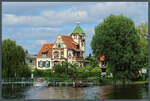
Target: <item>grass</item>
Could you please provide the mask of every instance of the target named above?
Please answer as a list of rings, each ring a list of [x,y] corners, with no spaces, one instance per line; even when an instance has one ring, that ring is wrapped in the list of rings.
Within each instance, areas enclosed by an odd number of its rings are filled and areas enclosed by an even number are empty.
[[[134,81],[133,84],[148,84],[148,81]]]

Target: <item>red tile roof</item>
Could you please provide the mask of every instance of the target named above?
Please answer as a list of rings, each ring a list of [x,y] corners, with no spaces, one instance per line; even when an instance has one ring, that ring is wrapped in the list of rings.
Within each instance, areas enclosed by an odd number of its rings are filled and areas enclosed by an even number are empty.
[[[81,50],[77,49],[77,45],[75,44],[77,44],[73,39],[71,36],[66,36],[62,35],[62,39],[64,43],[67,47],[68,48],[70,48],[76,51],[80,51]]]
[[[52,48],[54,44],[44,44],[40,50],[37,56],[42,56],[42,52],[46,52],[47,57],[48,56],[52,56]]]
[[[80,51],[77,47],[78,43],[75,42],[71,36],[66,36],[62,35],[62,39],[64,43],[67,47],[68,48],[72,49],[76,51]],[[37,56],[42,56],[42,52],[46,52],[46,56],[52,56],[52,48],[54,44],[52,44],[54,43],[50,44],[46,43],[48,44],[44,44],[40,50]]]

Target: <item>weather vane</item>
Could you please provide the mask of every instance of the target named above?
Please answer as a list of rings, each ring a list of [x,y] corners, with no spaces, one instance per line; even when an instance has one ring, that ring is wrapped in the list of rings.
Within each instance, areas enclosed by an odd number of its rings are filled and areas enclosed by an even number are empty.
[[[79,22],[80,18],[80,17],[78,13],[77,14],[77,22],[76,22],[78,26],[80,24],[80,20]]]

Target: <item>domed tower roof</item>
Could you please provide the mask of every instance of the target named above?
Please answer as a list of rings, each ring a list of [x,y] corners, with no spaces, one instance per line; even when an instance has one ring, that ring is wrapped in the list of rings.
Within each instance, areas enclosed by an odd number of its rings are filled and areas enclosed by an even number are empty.
[[[78,22],[76,27],[75,28],[72,33],[74,33],[85,34],[79,24],[79,22]]]

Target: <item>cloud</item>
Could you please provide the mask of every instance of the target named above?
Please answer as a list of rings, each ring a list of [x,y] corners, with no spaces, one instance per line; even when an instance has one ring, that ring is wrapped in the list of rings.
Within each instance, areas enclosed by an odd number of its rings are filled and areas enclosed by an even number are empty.
[[[74,23],[77,15],[78,13],[80,16],[80,20],[88,19],[87,18],[88,16],[86,11],[78,11],[74,12],[71,10],[66,10],[62,12],[50,11],[44,11],[38,16],[19,16],[12,14],[5,14],[4,17],[3,24],[10,26],[16,26],[14,25],[19,26],[61,26],[65,24],[69,25]]]
[[[5,14],[4,17],[4,22],[3,23],[7,25],[13,26],[18,25],[22,25],[33,26],[42,25],[46,25],[43,23],[47,23],[48,22],[47,19],[45,19],[39,16],[18,16],[11,14]]]
[[[35,44],[38,45],[42,45],[48,42],[45,40],[36,40]]]
[[[148,3],[146,2],[92,2],[86,3],[78,2],[61,2],[63,3],[53,2],[46,3],[44,2],[37,3],[29,2],[31,3],[7,2],[3,2],[2,5],[3,9],[2,14],[2,30],[3,35],[2,37],[3,39],[10,38],[14,40],[23,46],[24,46],[24,48],[29,50],[29,52],[33,53],[37,53],[41,47],[44,42],[52,43],[55,41],[57,34],[61,34],[69,35],[73,30],[75,26],[75,22],[77,21],[77,15],[79,15],[80,23],[81,21],[81,26],[86,34],[86,53],[87,55],[91,52],[90,43],[94,34],[94,28],[97,24],[101,23],[104,19],[105,18],[111,14],[113,14],[117,15],[122,14],[130,18],[134,21],[136,25],[144,21],[148,21]]]
[[[72,7],[72,5],[77,6],[87,5],[96,4],[95,2],[89,2],[91,3],[85,2],[87,3],[75,2],[4,2],[2,3],[3,13],[8,14],[6,13],[10,14],[25,15],[37,15],[45,10],[53,10],[62,11],[64,10]],[[26,12],[21,12],[24,11]]]
[[[44,39],[54,40],[55,37],[60,33],[62,29],[58,28],[44,27],[18,27],[20,28],[16,27],[3,27],[2,33],[3,35],[2,39],[3,37],[3,39],[10,38],[15,40],[19,40],[17,39],[22,40],[46,40]]]
[[[145,17],[147,22],[148,14],[148,7],[144,5],[147,5],[147,3],[141,3],[143,4],[138,3],[128,2],[108,2],[106,3],[98,3],[89,5],[89,2],[87,5],[81,4],[83,5],[76,6],[76,4],[72,3],[72,7],[64,9],[65,10],[59,11],[52,9],[46,9],[48,4],[45,4],[45,7],[46,6],[44,10],[38,13],[40,14],[36,15],[21,15],[9,14],[5,13],[4,15],[4,19],[3,24],[5,24],[11,26],[33,26],[51,26],[49,27],[56,26],[72,25],[75,21],[76,22],[77,17],[77,13],[80,17],[80,20],[82,24],[97,24],[103,21],[104,18],[111,14],[117,14],[115,15],[123,14],[128,17],[132,17],[134,21],[138,20],[145,19]],[[54,3],[59,9],[58,5],[61,5],[58,3]],[[143,16],[143,14],[145,14],[144,18],[139,16]],[[51,5],[50,2],[49,5]],[[67,5],[70,3],[66,4]],[[38,3],[37,5],[39,5]],[[64,5],[63,7],[65,7]],[[36,3],[35,4],[36,6]],[[42,7],[43,9],[43,6]]]

